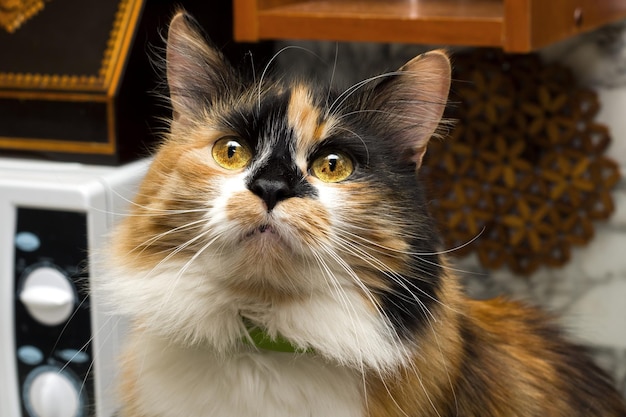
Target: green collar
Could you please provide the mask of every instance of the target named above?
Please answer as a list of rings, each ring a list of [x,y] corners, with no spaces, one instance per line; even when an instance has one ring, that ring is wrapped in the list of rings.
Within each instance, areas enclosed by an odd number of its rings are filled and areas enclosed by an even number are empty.
[[[248,333],[249,337],[244,336],[243,341],[247,344],[251,344],[257,348],[263,350],[292,353],[311,353],[312,349],[302,349],[295,346],[290,342],[278,334],[276,337],[270,336],[264,329],[252,323],[248,319],[243,319],[244,324]]]

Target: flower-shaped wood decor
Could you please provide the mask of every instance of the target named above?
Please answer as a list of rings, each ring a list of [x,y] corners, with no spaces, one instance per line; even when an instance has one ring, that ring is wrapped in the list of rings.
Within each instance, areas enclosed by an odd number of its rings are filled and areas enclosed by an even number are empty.
[[[438,221],[448,246],[455,254],[464,255],[475,250],[482,265],[493,270],[505,266],[518,273],[529,274],[542,265],[561,266],[569,259],[572,246],[586,244],[593,236],[593,221],[607,218],[614,209],[610,192],[619,179],[618,165],[603,155],[610,142],[609,129],[593,120],[600,106],[595,92],[580,88],[569,70],[556,64],[544,64],[538,55],[507,55],[499,51],[479,49],[455,56],[455,68],[450,117],[458,121],[446,140],[432,140],[422,171],[432,197],[431,210]]]

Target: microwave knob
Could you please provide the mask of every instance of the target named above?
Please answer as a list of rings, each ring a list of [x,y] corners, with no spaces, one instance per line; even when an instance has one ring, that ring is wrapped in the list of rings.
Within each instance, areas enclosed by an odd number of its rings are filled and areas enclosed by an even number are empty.
[[[38,266],[28,273],[23,282],[22,288],[19,297],[20,301],[24,304],[29,314],[36,320],[44,325],[53,326],[61,324],[67,321],[72,314],[76,303],[76,297],[74,287],[66,275],[58,269],[51,266]]]
[[[79,417],[82,413],[82,399],[76,381],[69,375],[57,368],[47,367],[43,367],[33,371],[25,387],[25,396],[26,408],[31,417]]]

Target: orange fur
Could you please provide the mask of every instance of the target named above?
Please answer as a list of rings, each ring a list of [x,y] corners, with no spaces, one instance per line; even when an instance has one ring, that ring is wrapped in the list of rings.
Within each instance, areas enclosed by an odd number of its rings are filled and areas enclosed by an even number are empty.
[[[325,137],[323,126],[319,124],[321,113],[319,108],[312,103],[310,90],[305,85],[297,85],[291,91],[291,95],[288,108],[287,119],[289,126],[293,128],[298,139],[298,148],[307,149],[311,147],[321,139]]]
[[[411,367],[406,368],[397,376],[390,378],[373,377],[369,379],[368,391],[369,417],[413,416],[418,417],[456,416],[473,417],[532,417],[536,416],[557,417],[580,415],[624,416],[626,412],[622,399],[617,392],[611,389],[607,379],[598,387],[589,386],[578,392],[571,377],[582,378],[578,383],[586,383],[583,374],[599,372],[590,368],[591,363],[581,353],[567,344],[554,338],[552,334],[556,329],[550,319],[539,310],[500,298],[486,301],[470,300],[453,288],[448,288],[440,306],[434,314],[437,320],[431,320],[431,331],[421,335]],[[564,365],[565,356],[572,358],[572,364]],[[473,335],[470,341],[463,332],[469,330]],[[471,343],[469,355],[463,343]],[[455,276],[448,276],[448,282],[456,282]],[[580,369],[574,368],[573,363],[578,363]]]

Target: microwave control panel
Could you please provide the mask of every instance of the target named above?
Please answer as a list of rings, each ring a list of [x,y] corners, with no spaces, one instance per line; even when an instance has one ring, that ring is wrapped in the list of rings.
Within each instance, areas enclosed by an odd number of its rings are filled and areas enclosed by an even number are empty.
[[[15,350],[22,415],[26,417],[56,416],[61,417],[89,417],[93,415],[93,392],[91,329],[87,258],[87,232],[86,213],[19,207],[17,211],[17,220],[14,241],[15,264],[14,285]]]

